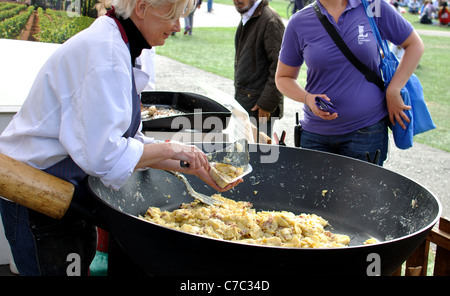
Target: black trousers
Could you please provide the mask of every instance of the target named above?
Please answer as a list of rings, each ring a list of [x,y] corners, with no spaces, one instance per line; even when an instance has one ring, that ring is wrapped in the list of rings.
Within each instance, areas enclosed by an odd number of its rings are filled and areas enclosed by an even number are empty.
[[[4,200],[0,200],[0,211],[7,239],[10,245],[15,263],[20,275],[25,276],[55,276],[78,275],[88,275],[90,264],[95,256],[97,241],[96,227],[69,209],[65,216],[59,220],[54,219],[14,203]]]

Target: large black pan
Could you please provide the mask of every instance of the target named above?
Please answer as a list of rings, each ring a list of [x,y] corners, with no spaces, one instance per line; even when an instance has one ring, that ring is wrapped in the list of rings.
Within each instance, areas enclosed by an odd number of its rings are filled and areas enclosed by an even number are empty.
[[[143,119],[142,123],[144,131],[160,131],[162,130],[177,131],[184,129],[194,129],[200,131],[224,130],[228,124],[228,120],[231,116],[231,111],[221,104],[209,98],[199,94],[183,92],[172,92],[150,91],[141,93],[141,101],[143,106],[148,107],[153,105],[159,108],[163,108],[174,109],[185,114],[164,117],[153,119]],[[199,113],[198,109],[202,110]]]
[[[351,246],[344,248],[320,249],[300,249],[249,245],[207,238],[170,229],[140,219],[136,216],[144,213],[149,206],[156,206],[170,210],[178,208],[181,203],[194,200],[186,193],[183,183],[164,171],[152,170],[134,173],[125,186],[120,191],[113,191],[104,187],[97,178],[89,178],[89,186],[99,202],[97,215],[106,222],[108,229],[127,256],[138,266],[150,274],[173,275],[361,275],[377,273],[388,275],[395,271],[424,239],[440,216],[440,203],[429,191],[411,180],[400,175],[372,164],[340,156],[303,149],[278,146],[250,145],[250,155],[253,171],[238,187],[222,195],[238,200],[251,201],[257,210],[285,210],[297,213],[316,213],[329,221],[333,232],[347,234],[351,237]],[[195,177],[188,176],[195,190],[210,194],[215,192]],[[372,236],[381,242],[374,245],[363,245],[364,241]]]

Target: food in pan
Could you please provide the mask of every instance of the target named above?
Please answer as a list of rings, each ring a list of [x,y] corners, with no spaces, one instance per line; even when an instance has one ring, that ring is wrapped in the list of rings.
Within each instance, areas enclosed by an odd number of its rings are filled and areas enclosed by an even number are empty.
[[[367,239],[364,243],[364,245],[373,244],[379,243],[378,242],[378,240],[374,238],[369,238],[371,239]]]
[[[234,181],[237,177],[241,176],[244,172],[244,169],[240,167],[236,167],[228,164],[220,163],[213,163],[215,164],[211,164],[210,174],[213,179],[218,185],[219,187],[223,188]]]
[[[197,201],[187,204],[183,204],[179,209],[172,211],[163,211],[156,207],[150,207],[142,218],[164,226],[195,234],[203,235],[214,238],[251,244],[286,247],[309,248],[344,247],[350,243],[350,238],[346,235],[332,233],[324,228],[329,225],[325,219],[314,214],[302,214],[298,215],[285,211],[256,211],[249,202],[235,201],[223,197],[218,193],[212,197],[224,201],[221,205],[209,206]]]
[[[155,119],[163,117],[166,117],[185,114],[184,112],[174,109],[170,108],[158,107],[152,105],[148,107],[141,105],[141,118],[144,119]]]

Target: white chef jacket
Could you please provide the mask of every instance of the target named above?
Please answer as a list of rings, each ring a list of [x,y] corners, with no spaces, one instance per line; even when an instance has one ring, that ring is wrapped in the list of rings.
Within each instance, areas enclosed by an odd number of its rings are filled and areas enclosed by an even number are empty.
[[[87,29],[81,32],[60,46],[44,65],[38,74],[21,109],[13,118],[10,124],[0,136],[0,152],[13,158],[29,164],[39,169],[46,169],[70,155],[76,164],[89,175],[99,177],[105,185],[116,189],[120,188],[131,174],[143,153],[143,144],[153,142],[139,131],[134,138],[122,137],[130,125],[132,114],[132,70],[130,53],[122,38],[117,26],[112,18],[105,16],[99,18]],[[136,69],[136,81],[145,81],[144,85],[135,88],[143,88],[148,80],[141,79],[143,72]]]

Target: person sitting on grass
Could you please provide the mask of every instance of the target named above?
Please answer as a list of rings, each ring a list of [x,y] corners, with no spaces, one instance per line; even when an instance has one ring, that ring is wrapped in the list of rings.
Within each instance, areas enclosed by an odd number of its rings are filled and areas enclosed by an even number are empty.
[[[436,11],[434,7],[430,1],[425,1],[424,3],[424,7],[421,12],[420,19],[420,23],[425,24],[432,24],[433,22],[434,17],[436,13]]]
[[[447,7],[447,2],[444,2],[438,12],[438,18],[441,25],[448,26],[450,22],[450,12],[448,8]]]
[[[418,0],[411,0],[408,5],[409,9],[409,13],[413,14],[417,14],[419,12],[420,4]]]

